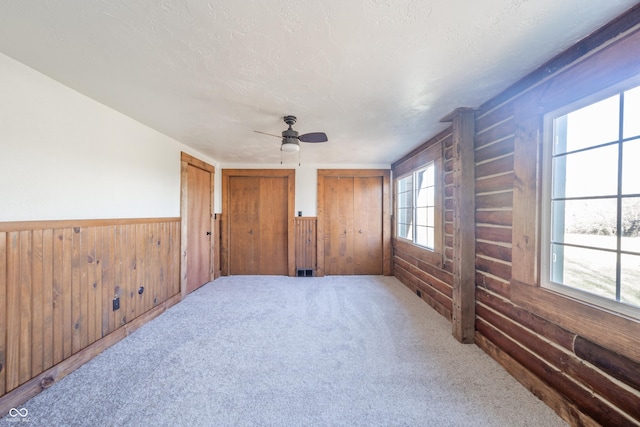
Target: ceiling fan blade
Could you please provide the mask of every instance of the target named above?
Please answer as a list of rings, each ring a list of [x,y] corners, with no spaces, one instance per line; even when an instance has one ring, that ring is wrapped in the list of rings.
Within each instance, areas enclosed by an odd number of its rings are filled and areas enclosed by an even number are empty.
[[[271,136],[282,139],[282,135],[276,135],[264,132],[254,130],[255,133],[263,134],[266,135]]]
[[[323,132],[313,132],[315,133],[310,133],[304,134],[299,136],[299,140],[303,142],[310,143],[316,143],[327,142],[328,140],[327,135]]]

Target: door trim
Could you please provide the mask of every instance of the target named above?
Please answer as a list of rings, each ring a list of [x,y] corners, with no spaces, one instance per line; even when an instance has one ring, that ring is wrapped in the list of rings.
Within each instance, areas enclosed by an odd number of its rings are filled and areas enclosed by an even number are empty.
[[[343,177],[347,178],[364,177],[382,177],[382,219],[383,269],[383,275],[392,275],[391,252],[391,226],[390,203],[390,170],[386,169],[318,169],[317,174],[317,264],[316,276],[325,276],[324,233],[324,214],[325,210],[324,201],[325,184],[324,177]]]
[[[295,169],[222,169],[222,212],[228,214],[229,210],[229,177],[287,177],[288,188],[287,193],[287,258],[287,268],[288,276],[295,277],[295,237],[294,228],[295,194]],[[229,252],[230,221],[224,219],[221,228],[221,275],[229,275]]]
[[[180,259],[180,287],[181,297],[184,298],[187,294],[187,265],[188,243],[188,190],[188,167],[191,166],[198,168],[210,173],[211,180],[210,184],[211,192],[211,203],[210,210],[211,214],[210,225],[210,230],[214,231],[214,182],[215,168],[211,165],[186,153],[181,152],[181,200],[180,204],[181,226],[180,248],[181,252]],[[214,279],[213,273],[216,269],[214,263],[214,247],[215,239],[211,238],[211,243],[210,256],[209,281]]]

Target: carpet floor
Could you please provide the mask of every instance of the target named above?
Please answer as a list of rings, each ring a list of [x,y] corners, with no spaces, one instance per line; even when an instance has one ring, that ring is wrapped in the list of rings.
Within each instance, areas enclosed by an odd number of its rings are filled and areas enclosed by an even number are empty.
[[[30,426],[461,426],[562,426],[567,425],[548,407],[527,390],[477,346],[460,344],[451,336],[451,324],[393,277],[369,276],[331,276],[320,278],[293,278],[277,276],[234,276],[217,279],[192,293],[187,298],[20,407],[27,409]],[[8,414],[0,423],[0,427],[14,421]]]

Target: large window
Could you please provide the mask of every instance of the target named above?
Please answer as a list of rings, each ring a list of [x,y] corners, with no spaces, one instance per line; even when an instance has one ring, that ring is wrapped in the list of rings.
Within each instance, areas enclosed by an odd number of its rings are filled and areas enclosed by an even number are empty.
[[[431,162],[424,167],[398,179],[397,184],[397,237],[409,240],[416,244],[435,251],[435,220],[436,216],[435,163]]]
[[[542,286],[625,312],[629,306],[635,315],[640,304],[640,86],[630,88],[627,86],[597,98],[578,103],[548,115],[545,122],[548,134],[544,151],[543,183]]]

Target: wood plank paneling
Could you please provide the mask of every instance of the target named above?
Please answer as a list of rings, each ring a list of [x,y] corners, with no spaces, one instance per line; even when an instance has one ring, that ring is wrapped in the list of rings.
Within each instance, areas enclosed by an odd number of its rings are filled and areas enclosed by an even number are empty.
[[[31,361],[33,357],[31,346],[32,338],[32,319],[33,311],[31,306],[32,290],[31,264],[32,248],[32,230],[19,232],[19,280],[18,285],[19,289],[15,292],[20,294],[20,303],[19,356],[19,366],[18,380],[21,384],[31,378]]]
[[[147,223],[133,219],[129,225],[122,220],[80,221],[78,226],[62,221],[19,223],[28,229],[20,230],[12,223],[0,223],[0,232],[0,308],[0,376],[0,396],[11,392],[105,337],[124,324],[143,315],[157,305],[179,294],[180,222],[176,218],[162,220],[152,219]],[[115,313],[112,308],[115,296],[120,296],[121,306]],[[142,285],[146,290],[140,295],[137,291]]]
[[[20,245],[19,232],[8,232],[7,253],[7,292],[6,290],[7,316],[6,359],[6,389],[11,390],[19,385],[20,345],[20,267]]]
[[[316,256],[317,238],[316,227],[317,221],[315,217],[295,217],[296,265],[296,270],[311,270],[315,271],[316,267]]]
[[[7,232],[0,232],[0,307],[4,309],[0,313],[0,396],[4,394],[6,390],[6,354],[7,332],[7,317],[8,313],[7,306]]]
[[[32,235],[32,245],[31,264],[32,270],[31,274],[32,278],[32,294],[31,298],[32,320],[32,328],[31,347],[32,361],[31,372],[36,375],[43,371],[43,335],[44,331],[43,314],[42,310],[44,297],[43,292],[43,234],[42,230],[33,230]]]
[[[54,286],[53,274],[54,256],[53,248],[54,234],[54,230],[50,228],[43,230],[43,242],[42,247],[43,269],[42,273],[43,291],[42,310],[43,334],[43,345],[42,370],[46,370],[54,365],[53,350],[53,332],[54,328],[53,317],[53,308]]]
[[[99,337],[96,331],[97,326],[100,322],[99,314],[101,313],[97,305],[98,301],[97,296],[97,278],[96,269],[97,263],[96,232],[100,228],[96,227],[88,230],[87,235],[86,270],[87,307],[87,342],[83,347],[96,341]]]
[[[115,227],[111,226],[102,226],[102,243],[101,272],[102,302],[101,307],[108,305],[111,301],[111,305],[116,292],[115,291]],[[102,310],[101,329],[101,335],[106,336],[115,329],[115,315],[113,310]]]

